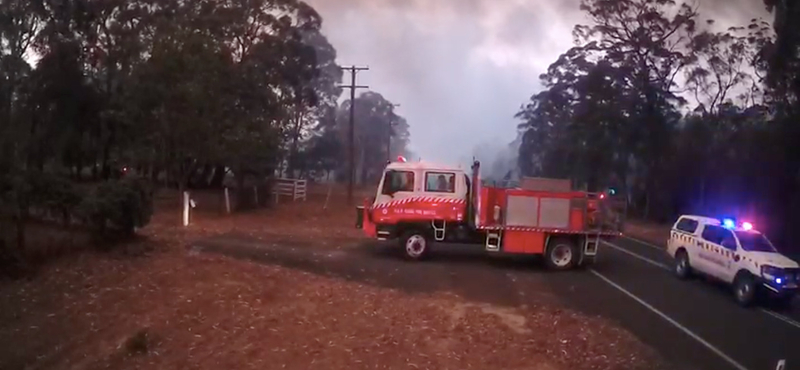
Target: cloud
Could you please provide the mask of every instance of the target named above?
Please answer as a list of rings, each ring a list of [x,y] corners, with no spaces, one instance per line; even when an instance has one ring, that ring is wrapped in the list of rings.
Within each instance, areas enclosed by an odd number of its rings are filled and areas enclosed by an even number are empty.
[[[475,147],[488,143],[495,143],[503,148],[517,136],[517,122],[513,117],[523,103],[541,87],[537,78],[561,53],[573,45],[571,33],[574,24],[586,22],[578,7],[579,0],[305,0],[317,9],[324,19],[323,30],[337,50],[339,64],[369,65],[370,70],[358,73],[359,84],[365,84],[400,106],[397,111],[409,120],[412,149],[427,160],[454,163],[470,157]],[[752,13],[764,13],[759,0],[705,0],[698,3],[705,18],[711,17],[723,24],[741,24],[753,17]]]

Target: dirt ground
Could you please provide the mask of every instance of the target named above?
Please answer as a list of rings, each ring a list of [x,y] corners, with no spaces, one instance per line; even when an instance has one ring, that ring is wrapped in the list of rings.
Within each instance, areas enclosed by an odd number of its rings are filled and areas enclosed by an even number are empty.
[[[181,229],[181,234],[190,240],[215,235],[232,234],[247,235],[255,238],[294,245],[313,245],[317,247],[345,248],[363,240],[361,231],[355,229],[355,205],[351,206],[347,204],[345,187],[338,185],[332,188],[321,185],[310,187],[306,201],[293,202],[286,199],[280,199],[276,205],[271,197],[271,205],[266,208],[247,212],[227,214],[223,212],[224,206],[222,192],[212,192],[206,191],[193,193],[191,197],[198,205],[193,209],[189,228]],[[159,212],[155,223],[160,231],[165,225],[168,230],[181,224],[182,214],[179,205],[179,197],[176,192],[164,191],[159,196]],[[369,190],[354,189],[354,203],[362,204],[363,200],[371,195]]]
[[[354,226],[354,209],[344,204],[341,189],[336,189],[326,211],[322,209],[327,189],[317,189],[304,204],[281,204],[271,209],[226,216],[217,211],[197,211],[189,228],[181,227],[177,205],[161,204],[152,224],[141,231],[143,238],[125,248],[149,251],[143,255],[82,253],[67,256],[49,264],[30,280],[0,281],[0,342],[0,369],[245,369],[249,368],[392,369],[644,369],[663,368],[662,359],[627,332],[600,318],[588,317],[563,307],[548,298],[522,307],[499,306],[473,300],[458,294],[439,291],[412,293],[266,264],[262,264],[192,251],[186,247],[198,239],[235,234],[303,250],[347,250],[365,242]]]

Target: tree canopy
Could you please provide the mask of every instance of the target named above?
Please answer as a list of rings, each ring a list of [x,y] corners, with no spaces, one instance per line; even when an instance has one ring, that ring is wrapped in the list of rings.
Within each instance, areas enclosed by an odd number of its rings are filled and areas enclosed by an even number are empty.
[[[349,102],[340,105],[342,71],[337,63],[337,52],[321,31],[323,19],[312,7],[300,0],[232,0],[228,1],[136,0],[5,0],[0,3],[0,179],[0,209],[21,223],[38,196],[31,179],[48,174],[60,180],[52,184],[93,184],[135,174],[153,183],[180,188],[220,186],[230,170],[242,186],[247,178],[260,182],[274,176],[319,177],[345,167],[344,138]],[[385,146],[374,145],[393,137],[392,151],[403,152],[408,142],[407,122],[390,109],[392,104],[375,92],[357,98],[356,130],[361,159],[385,158]]]
[[[545,87],[517,112],[523,139],[519,152],[519,166],[525,175],[570,178],[579,186],[595,192],[611,185],[623,189],[633,215],[667,221],[682,213],[737,216],[754,220],[779,237],[788,238],[793,231],[787,227],[800,217],[793,211],[800,200],[800,149],[796,146],[800,116],[800,26],[786,20],[800,13],[800,7],[793,2],[764,1],[775,17],[772,23],[754,18],[749,24],[714,32],[714,20],[704,20],[693,6],[671,0],[581,0],[581,7],[590,23],[574,27],[575,46],[560,56],[540,78]]]

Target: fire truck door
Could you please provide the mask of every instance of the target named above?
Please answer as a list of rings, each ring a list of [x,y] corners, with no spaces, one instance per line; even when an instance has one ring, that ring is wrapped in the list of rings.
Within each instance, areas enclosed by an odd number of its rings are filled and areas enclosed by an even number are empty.
[[[416,181],[420,181],[415,171],[407,170],[394,170],[390,169],[385,172],[376,195],[375,204],[385,203],[394,200],[400,200],[412,196],[414,192]]]

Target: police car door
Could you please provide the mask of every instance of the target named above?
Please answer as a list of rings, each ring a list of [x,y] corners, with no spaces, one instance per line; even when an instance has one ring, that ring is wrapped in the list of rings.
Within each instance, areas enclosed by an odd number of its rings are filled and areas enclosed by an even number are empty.
[[[724,258],[724,248],[721,244],[724,238],[729,235],[732,237],[730,231],[720,226],[712,225],[705,225],[698,243],[700,248],[698,252],[700,257],[703,261],[702,268],[706,274],[721,280],[726,280],[728,266],[727,262]]]
[[[741,251],[736,238],[734,236],[732,231],[726,228],[724,231],[722,240],[720,244],[723,249],[722,252],[722,259],[724,262],[724,267],[721,268],[721,279],[726,282],[733,282],[735,275],[738,271],[738,262],[735,258]]]

